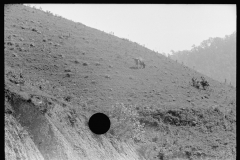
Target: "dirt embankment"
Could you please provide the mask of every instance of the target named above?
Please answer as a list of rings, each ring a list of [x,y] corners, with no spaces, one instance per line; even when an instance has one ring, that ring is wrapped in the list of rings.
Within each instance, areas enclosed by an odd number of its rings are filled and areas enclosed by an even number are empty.
[[[5,147],[6,159],[16,160],[19,159],[39,160],[43,159],[48,160],[84,160],[82,159],[91,160],[118,160],[123,159],[136,160],[140,158],[136,153],[134,146],[129,144],[112,141],[108,137],[95,135],[90,131],[87,125],[88,116],[79,110],[77,112],[72,105],[59,101],[53,97],[34,92],[26,92],[17,90],[14,85],[10,87],[6,87],[5,94],[5,103],[6,107],[5,112]]]

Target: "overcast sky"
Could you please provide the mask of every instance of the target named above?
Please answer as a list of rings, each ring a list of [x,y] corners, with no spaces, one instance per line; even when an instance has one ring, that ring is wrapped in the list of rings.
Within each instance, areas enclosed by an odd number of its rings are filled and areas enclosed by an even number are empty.
[[[41,7],[43,10],[47,10],[53,13],[74,21],[79,22],[96,29],[107,32],[114,32],[114,35],[126,38],[144,45],[148,48],[155,51],[168,53],[172,50],[177,51],[186,49],[189,50],[193,44],[198,45],[204,40],[208,39],[210,37],[223,37],[230,34],[236,30],[236,5],[193,5],[151,4],[148,5],[144,4],[33,4],[37,8]]]

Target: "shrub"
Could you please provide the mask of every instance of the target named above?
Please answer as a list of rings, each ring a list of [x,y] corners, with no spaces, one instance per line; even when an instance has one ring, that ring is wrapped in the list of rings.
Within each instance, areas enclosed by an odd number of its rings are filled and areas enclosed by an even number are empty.
[[[207,90],[206,89],[209,85],[209,84],[205,79],[205,78],[201,76],[201,81],[200,81],[193,77],[192,80],[191,85],[196,88],[199,89],[200,89],[200,85],[201,86],[203,90]]]
[[[103,76],[106,78],[112,78],[108,75]]]
[[[109,133],[115,138],[119,140],[125,141],[129,140],[138,141],[136,142],[144,141],[144,132],[145,132],[144,128],[144,124],[141,124],[139,121],[139,115],[136,109],[136,105],[128,105],[121,103],[116,103],[116,104],[112,106],[109,112],[109,114],[111,121],[111,127]]]
[[[206,87],[208,87],[209,85],[209,84],[205,79],[204,77],[201,77],[202,81],[201,79],[200,83],[205,91]]]
[[[199,81],[197,81],[197,79],[193,77],[192,80],[191,85],[196,88],[199,89],[200,87]]]
[[[70,102],[72,98],[71,96],[67,96],[63,98],[65,99],[64,100],[68,102]]]
[[[81,65],[86,66],[88,66],[88,64],[89,63],[85,62]]]

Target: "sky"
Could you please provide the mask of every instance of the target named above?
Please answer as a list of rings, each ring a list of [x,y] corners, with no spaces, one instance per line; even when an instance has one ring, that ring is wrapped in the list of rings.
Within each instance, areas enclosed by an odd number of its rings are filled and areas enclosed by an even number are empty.
[[[202,41],[207,39],[210,37],[220,37],[222,38],[236,31],[236,5],[233,4],[229,5],[221,4],[217,5],[207,4],[198,4],[192,5],[176,4],[30,4],[30,6],[34,6],[37,8],[41,7],[45,11],[47,10],[53,13],[76,22],[79,22],[87,26],[98,29],[107,33],[114,32],[114,35],[121,38],[126,38],[134,42],[136,42],[152,50],[163,53],[171,54],[171,50],[177,51],[184,50],[190,50],[193,45],[199,45]]]

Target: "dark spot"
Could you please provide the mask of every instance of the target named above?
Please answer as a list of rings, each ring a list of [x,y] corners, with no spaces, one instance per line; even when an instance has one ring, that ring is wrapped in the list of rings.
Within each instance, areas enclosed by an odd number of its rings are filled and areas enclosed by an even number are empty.
[[[94,114],[90,117],[90,118],[88,122],[89,129],[94,133],[100,135],[98,134],[103,134],[107,132],[109,130],[110,126],[110,120],[108,116],[102,113],[96,113]]]

